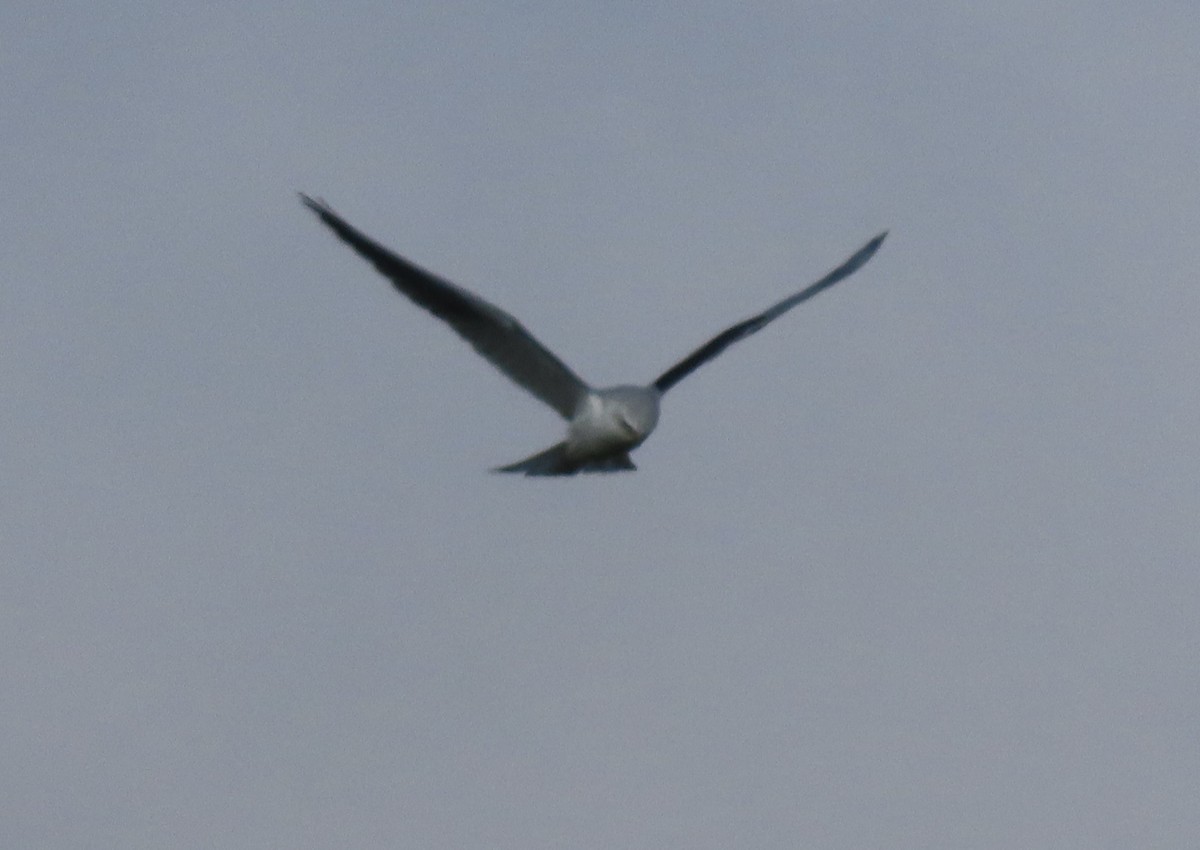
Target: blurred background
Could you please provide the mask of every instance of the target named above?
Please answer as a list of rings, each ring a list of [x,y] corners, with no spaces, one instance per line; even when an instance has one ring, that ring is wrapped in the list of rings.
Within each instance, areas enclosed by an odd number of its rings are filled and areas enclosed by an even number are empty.
[[[1199,13],[1193,4],[876,2],[633,4],[480,3],[16,3],[0,9],[6,162],[0,324],[0,713],[0,845],[17,848],[838,848],[1189,847],[1200,833],[1200,523],[1200,341]],[[558,440],[562,423],[391,288],[297,203],[297,190],[319,196],[379,241],[508,309],[591,383],[647,382],[711,335],[821,276],[880,229],[892,234],[868,267],[680,383],[631,474],[537,481],[486,473]]]

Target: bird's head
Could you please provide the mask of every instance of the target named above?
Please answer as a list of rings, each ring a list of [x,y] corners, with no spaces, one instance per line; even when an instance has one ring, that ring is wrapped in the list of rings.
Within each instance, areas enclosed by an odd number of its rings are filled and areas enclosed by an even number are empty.
[[[658,394],[651,388],[629,386],[612,388],[605,392],[607,405],[611,413],[613,423],[632,441],[641,443],[654,429],[658,420]]]

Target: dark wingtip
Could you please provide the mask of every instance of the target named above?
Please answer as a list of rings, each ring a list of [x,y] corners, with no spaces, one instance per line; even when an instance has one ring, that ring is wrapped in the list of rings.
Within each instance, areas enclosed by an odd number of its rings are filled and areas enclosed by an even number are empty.
[[[885,230],[870,240],[851,257],[842,267],[846,274],[838,276],[839,280],[846,275],[855,271],[867,262],[877,251],[887,236],[889,231]]]
[[[303,192],[297,192],[303,204],[311,210],[319,215],[325,213],[333,212],[324,200],[319,198],[315,199]]]

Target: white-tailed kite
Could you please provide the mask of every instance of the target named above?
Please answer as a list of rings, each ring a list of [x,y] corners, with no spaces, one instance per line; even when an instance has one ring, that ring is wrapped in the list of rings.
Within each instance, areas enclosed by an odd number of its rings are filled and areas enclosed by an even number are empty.
[[[530,334],[513,316],[461,287],[437,277],[377,243],[342,219],[325,203],[301,193],[301,200],[339,237],[389,279],[399,292],[449,325],[506,376],[558,412],[568,423],[566,440],[528,458],[493,470],[536,476],[571,475],[580,472],[606,472],[636,469],[629,454],[647,438],[657,424],[661,397],[679,381],[737,341],[751,335],[787,311],[860,269],[877,250],[888,233],[879,234],[822,279],[758,314],[724,330],[646,386],[624,385],[600,389],[592,388]]]

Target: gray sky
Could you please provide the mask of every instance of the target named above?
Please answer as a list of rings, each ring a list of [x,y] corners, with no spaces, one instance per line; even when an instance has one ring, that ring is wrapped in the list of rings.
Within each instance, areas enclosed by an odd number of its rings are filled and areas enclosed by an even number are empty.
[[[46,848],[1000,848],[1193,847],[1200,832],[1200,392],[1199,14],[1191,3],[1009,3],[984,11],[959,3],[670,4],[438,3],[215,4],[7,2],[0,11],[5,152],[0,459],[1,846]],[[366,232],[508,309],[593,384],[648,381],[716,331],[815,279],[884,227],[892,236],[866,269],[700,370],[671,392],[636,474],[539,482],[485,473],[557,440],[560,421],[396,294],[297,203],[297,189],[321,196]]]

